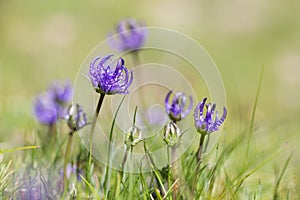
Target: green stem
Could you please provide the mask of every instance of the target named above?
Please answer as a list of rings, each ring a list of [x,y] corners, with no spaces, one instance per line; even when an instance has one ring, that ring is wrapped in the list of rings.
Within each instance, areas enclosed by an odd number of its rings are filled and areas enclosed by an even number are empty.
[[[141,63],[139,55],[139,50],[135,50],[130,54],[131,56],[132,62],[134,67],[137,67],[141,65]],[[142,73],[139,73],[138,76],[135,76],[135,83],[137,86],[141,86],[142,82],[144,79],[144,77]],[[138,92],[138,98],[141,105],[146,106],[146,100],[145,96],[142,92]],[[143,122],[143,123],[147,123],[147,116],[146,118],[144,114],[142,118]],[[142,106],[142,110],[143,112],[143,108]],[[145,114],[145,111],[144,112]]]
[[[49,132],[50,138],[52,142],[56,142],[57,140],[57,129],[56,131],[57,127],[56,124],[53,124],[49,126]]]
[[[202,156],[203,147],[204,141],[206,134],[207,133],[201,133],[199,145],[199,147],[197,151],[195,156],[197,161],[196,164],[196,168],[194,177],[192,187],[193,194],[195,194],[195,190],[197,185],[197,178],[199,174],[200,165]]]
[[[92,136],[93,135],[96,124],[98,117],[98,116],[100,112],[101,107],[105,96],[105,94],[101,93],[98,102],[94,115],[91,128],[90,132]],[[92,139],[91,137],[90,139]]]
[[[135,67],[139,65],[140,65],[140,60],[138,52],[138,50],[134,50],[136,51],[133,51],[131,55],[133,66]]]
[[[68,185],[67,172],[66,174],[67,170],[67,167],[69,160],[71,150],[72,146],[72,142],[73,136],[74,131],[71,131],[69,134],[67,145],[65,153],[64,162],[64,166],[63,170],[64,170],[63,174],[64,188],[64,194],[66,193]]]
[[[90,182],[90,170],[92,159],[92,148],[94,132],[98,117],[100,112],[101,106],[102,106],[105,95],[106,94],[101,93],[100,96],[96,109],[94,115],[91,127],[89,141],[88,140],[89,146],[89,157],[87,165],[87,181]]]
[[[199,147],[197,151],[197,163],[199,167],[199,163],[201,162],[201,160],[203,149],[204,140],[206,135],[207,134],[202,133],[204,134],[201,134],[199,145]]]
[[[247,143],[246,154],[246,160],[248,160],[249,152],[250,143],[253,131],[254,122],[255,118],[256,110],[259,97],[262,84],[263,77],[264,73],[264,66],[263,64],[261,71],[259,82],[254,104],[252,112],[251,121],[249,129],[249,134]]]
[[[128,155],[128,153],[130,146],[127,146],[126,149],[126,153],[125,151],[124,157],[122,162],[121,177],[121,181],[123,181],[125,167]]]
[[[171,170],[172,166],[171,168],[170,152],[170,148],[171,147],[167,146],[167,152],[168,166],[168,189],[169,191],[172,185],[172,177]],[[172,199],[172,196],[170,196],[170,199]]]
[[[176,147],[172,147],[171,158],[171,162],[173,162],[172,165],[172,173],[173,181],[177,180],[176,179],[176,164],[175,160],[176,154]],[[176,200],[177,196],[177,186],[178,184],[176,183],[173,188],[172,196],[173,200]]]
[[[103,182],[104,187],[105,199],[107,199],[108,189],[108,182],[109,168],[111,152],[112,149],[111,148],[112,144],[113,132],[116,119],[118,113],[125,98],[125,96],[124,96],[121,101],[114,116],[112,123],[110,132],[109,137],[108,155],[106,166],[106,169],[104,183]]]

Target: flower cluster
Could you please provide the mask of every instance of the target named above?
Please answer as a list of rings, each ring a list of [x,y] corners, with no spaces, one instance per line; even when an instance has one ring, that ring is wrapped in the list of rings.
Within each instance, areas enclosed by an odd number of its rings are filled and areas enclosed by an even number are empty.
[[[121,21],[120,21],[116,28],[117,39],[113,37],[111,33],[109,34],[108,43],[111,48],[116,50],[120,52],[135,50],[141,48],[145,41],[147,34],[147,32],[145,28],[144,28],[133,19],[126,19]]]
[[[165,106],[166,112],[169,116],[172,122],[165,126],[163,134],[163,139],[169,146],[177,144],[180,137],[180,132],[179,128],[176,124],[177,121],[179,121],[187,116],[191,110],[193,106],[193,100],[191,95],[190,98],[190,103],[187,109],[186,107],[186,101],[187,97],[183,92],[179,92],[175,93],[173,100],[169,104],[169,99],[172,93],[172,90],[166,95],[165,102]],[[226,118],[227,114],[227,110],[224,106],[222,118],[219,118],[218,111],[215,111],[216,107],[216,104],[210,104],[212,103],[205,104],[207,99],[208,98],[204,98],[203,101],[198,104],[195,109],[194,114],[195,125],[198,132],[205,135],[213,132],[218,130]],[[204,111],[206,107],[206,113]]]
[[[71,84],[68,80],[63,84],[57,81],[55,81],[48,89],[47,91],[37,96],[34,106],[34,112],[36,117],[40,123],[47,125],[54,125],[60,117],[64,117],[66,110],[66,104],[71,100],[73,91]]]
[[[224,121],[227,115],[227,110],[224,106],[223,110],[223,114],[221,118],[219,120],[219,115],[217,110],[215,113],[216,105],[217,104],[210,104],[212,103],[205,104],[207,99],[208,98],[204,98],[203,101],[198,104],[195,109],[194,114],[195,125],[198,132],[202,134],[208,134],[212,132],[217,131],[221,125]],[[205,108],[206,106],[206,112],[204,112]],[[214,117],[214,113],[215,115],[215,120]]]
[[[79,174],[82,174],[82,170],[75,165],[68,164],[73,156],[70,156],[72,152],[72,134],[87,125],[87,117],[80,105],[76,104],[70,106],[66,109],[67,104],[71,101],[73,90],[70,82],[63,83],[56,81],[49,87],[47,91],[37,96],[34,107],[34,112],[38,120],[43,124],[49,125],[50,131],[61,117],[65,119],[70,129],[71,129],[66,147],[64,166],[62,174],[64,183],[64,189],[67,189],[69,179],[72,174],[77,176],[78,181],[82,180]],[[124,59],[120,58],[115,61],[116,65],[112,68],[113,55],[107,55],[103,57],[96,56],[90,63],[88,76],[94,89],[100,96],[91,125],[89,140],[90,151],[88,156],[85,173],[87,181],[91,181],[92,175],[92,155],[93,135],[103,101],[105,95],[124,94],[129,94],[129,88],[133,81],[133,72],[126,67]],[[182,92],[175,92],[169,91],[166,96],[164,101],[166,113],[171,121],[164,126],[162,138],[169,148],[173,148],[172,156],[174,156],[176,148],[179,146],[183,134],[180,130],[179,122],[186,118],[191,111],[194,105],[193,97],[189,96]],[[207,99],[206,97],[195,107],[194,114],[195,126],[198,132],[201,134],[199,148],[196,156],[199,163],[200,162],[206,135],[218,130],[225,120],[227,116],[227,110],[224,106],[221,118],[216,110],[216,104],[206,103]],[[117,25],[118,40],[114,37],[109,37],[109,44],[115,49],[119,51],[134,51],[142,47],[145,41],[146,35],[146,29],[143,28],[133,20],[124,20]],[[125,135],[125,145],[132,150],[138,143],[147,139],[142,137],[141,131],[135,124],[137,110],[137,106],[136,108],[132,127],[128,129]],[[126,150],[121,168],[124,169],[127,159],[127,154],[128,150]],[[108,154],[108,163],[110,163],[110,155],[113,146],[109,145]],[[109,144],[113,144],[112,140],[114,131],[110,131]],[[105,176],[104,184],[109,183],[108,176]],[[123,180],[123,172],[120,179]],[[146,142],[144,147],[146,151]],[[76,158],[80,159],[80,155]],[[108,166],[106,172],[108,174]],[[103,192],[108,194],[108,191]],[[105,188],[108,188],[106,184]]]
[[[116,69],[112,69],[107,63],[111,58],[114,55],[109,55],[102,58],[98,57],[97,57],[90,63],[89,76],[93,86],[98,93],[111,95],[112,94],[126,94],[128,93],[128,89],[131,84],[133,80],[133,78],[132,71],[129,72],[127,68],[124,65],[124,60],[121,58],[119,59],[115,68]]]
[[[169,103],[169,99],[172,93],[172,91],[168,91],[170,92],[166,95],[165,102],[165,107],[166,111],[170,118],[173,122],[179,121],[187,116],[191,110],[193,106],[193,100],[191,95],[189,98],[190,99],[188,107],[186,108],[187,97],[186,96],[183,92],[177,92],[174,96],[173,100],[171,104]]]

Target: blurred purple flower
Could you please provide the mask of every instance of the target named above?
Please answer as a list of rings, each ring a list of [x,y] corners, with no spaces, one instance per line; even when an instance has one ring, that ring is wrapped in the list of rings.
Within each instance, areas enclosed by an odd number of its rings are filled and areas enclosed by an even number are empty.
[[[114,34],[110,33],[109,34],[108,43],[111,48],[121,52],[133,50],[137,50],[137,49],[141,48],[145,41],[147,33],[146,29],[140,24],[139,24],[133,19],[126,19],[121,21],[120,21],[116,28],[117,39],[112,36]]]
[[[173,122],[179,121],[187,116],[191,110],[193,106],[193,101],[192,96],[189,96],[190,102],[188,108],[184,108],[186,107],[186,96],[183,92],[179,92],[175,94],[173,100],[171,104],[169,103],[169,99],[172,93],[170,90],[165,99],[165,105],[166,111],[170,118]]]
[[[121,57],[119,60],[114,70],[109,66],[111,65],[106,64],[108,60],[110,60],[113,55],[109,55],[102,58],[98,57],[95,58],[90,64],[89,76],[93,86],[98,93],[111,95],[112,94],[126,94],[128,93],[128,89],[131,84],[133,80],[133,76],[132,71],[129,72],[127,68],[124,65],[124,61]]]
[[[34,107],[34,111],[35,115],[40,123],[47,125],[53,125],[57,122],[58,118],[58,106],[53,100],[51,95],[48,94],[50,93],[45,93],[38,95],[35,101]]]
[[[73,90],[72,85],[70,81],[65,81],[65,83],[63,83],[59,81],[54,81],[49,89],[49,93],[53,95],[53,100],[58,103],[61,104],[67,103],[72,100]]]
[[[59,117],[64,118],[65,118],[66,112],[66,104],[71,100],[73,92],[73,88],[72,87],[71,82],[67,81],[63,84],[62,83],[58,81],[54,81],[47,91],[37,96],[37,97],[34,104],[34,113],[40,123],[47,125],[54,125],[57,121]]]
[[[76,104],[74,105],[70,105],[68,109],[67,114],[65,117],[66,120],[69,127],[74,131],[78,130],[85,126],[87,123],[86,115],[83,111],[82,107],[80,105]]]
[[[207,98],[204,98],[203,101],[198,104],[195,109],[194,114],[195,125],[199,133],[204,134],[210,133],[218,130],[221,125],[224,121],[227,115],[227,110],[224,106],[223,110],[223,114],[220,120],[219,117],[218,111],[215,112],[216,107],[216,103],[212,105],[211,103],[205,104]],[[206,111],[204,115],[204,110],[206,106]],[[215,113],[215,121],[213,118]]]

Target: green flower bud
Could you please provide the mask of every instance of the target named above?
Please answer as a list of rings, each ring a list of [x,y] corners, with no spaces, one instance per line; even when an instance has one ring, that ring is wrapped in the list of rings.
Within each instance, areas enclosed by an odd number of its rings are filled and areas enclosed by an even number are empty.
[[[124,143],[128,146],[134,147],[132,146],[134,146],[143,140],[141,137],[141,133],[140,129],[135,126],[129,128],[125,137],[125,141]]]
[[[180,131],[179,127],[173,122],[171,122],[165,126],[164,129],[163,135],[163,139],[169,147],[175,147],[179,144],[180,138]]]

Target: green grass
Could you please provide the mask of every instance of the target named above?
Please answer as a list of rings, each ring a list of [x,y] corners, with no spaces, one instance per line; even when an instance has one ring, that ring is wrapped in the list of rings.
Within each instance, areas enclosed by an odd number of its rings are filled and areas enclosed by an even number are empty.
[[[152,147],[148,147],[146,141],[142,142],[144,147],[144,152],[152,171],[136,173],[121,172],[104,165],[93,159],[90,168],[83,167],[88,163],[89,156],[86,149],[82,145],[76,134],[71,155],[71,163],[76,163],[77,167],[82,169],[79,175],[73,174],[69,177],[67,189],[63,187],[63,178],[60,174],[64,163],[64,151],[68,135],[58,132],[56,137],[51,137],[43,132],[35,132],[36,140],[33,144],[27,143],[25,147],[0,151],[4,154],[10,153],[15,154],[17,150],[25,150],[8,162],[3,161],[0,170],[0,189],[4,198],[11,197],[20,198],[22,191],[30,191],[40,188],[41,194],[45,197],[59,199],[80,199],[84,198],[95,199],[275,199],[296,199],[295,186],[291,182],[291,176],[287,167],[293,155],[289,155],[285,163],[275,163],[276,158],[281,154],[281,150],[273,145],[262,148],[261,134],[265,134],[264,131],[253,131],[254,116],[249,123],[250,128],[234,134],[232,138],[228,133],[235,129],[226,125],[218,144],[209,152],[205,152],[201,162],[197,162],[196,155],[196,148],[189,148],[178,160],[168,167],[162,169],[158,169],[150,153]],[[110,141],[113,141],[114,125],[117,113],[113,119],[110,134]],[[281,169],[279,175],[272,171],[273,164]],[[258,98],[257,94],[254,106],[254,114]],[[13,173],[10,168],[15,169],[19,168],[18,172]],[[88,168],[90,177],[85,176]],[[25,162],[18,162],[21,158]],[[252,138],[248,137],[251,132]],[[284,176],[287,172],[288,176]]]
[[[196,166],[193,156],[197,148],[192,146],[176,163],[176,178],[169,182],[168,171],[155,168],[155,161],[151,162],[151,158],[146,156],[152,166],[153,172],[132,174],[126,173],[122,179],[118,171],[111,169],[109,181],[109,190],[106,194],[103,186],[106,166],[96,160],[92,162],[91,171],[93,175],[90,181],[83,172],[80,183],[75,175],[70,176],[70,185],[67,195],[76,191],[77,199],[88,197],[103,199],[148,199],[151,194],[156,195],[158,199],[171,198],[172,188],[178,188],[177,198],[190,199],[201,197],[203,199],[298,199],[300,195],[300,172],[298,168],[300,161],[297,149],[299,145],[299,106],[290,104],[291,100],[300,100],[297,95],[284,96],[284,91],[279,90],[286,77],[277,71],[293,65],[292,61],[278,62],[292,55],[299,55],[299,2],[278,2],[274,3],[270,0],[256,1],[245,9],[252,15],[233,18],[244,7],[235,1],[224,4],[215,1],[207,2],[192,1],[187,4],[182,4],[177,1],[157,2],[131,1],[130,3],[118,0],[113,2],[67,2],[53,1],[48,3],[31,0],[24,2],[18,0],[9,2],[0,1],[0,120],[0,190],[3,200],[13,194],[17,200],[22,188],[40,186],[45,194],[50,198],[57,198],[62,190],[60,172],[63,166],[68,131],[63,123],[56,141],[48,136],[47,127],[39,126],[34,119],[32,113],[32,104],[34,96],[45,88],[52,79],[74,78],[80,64],[91,49],[105,38],[108,30],[112,29],[115,23],[125,16],[132,16],[144,20],[147,25],[170,28],[181,31],[193,37],[207,49],[218,66],[225,83],[230,113],[217,145],[205,155],[199,168],[201,173],[195,176]],[[77,163],[84,172],[88,155],[77,134],[74,134],[71,161]],[[55,36],[64,36],[74,39],[62,46],[45,36],[50,29]],[[257,81],[262,63],[266,65],[258,102]],[[293,85],[283,85],[286,91],[292,91],[297,94],[298,82]],[[61,17],[63,23],[71,32],[62,32],[56,17]],[[156,148],[139,143],[140,147],[145,153]],[[256,27],[242,20],[254,19],[258,16]],[[200,96],[204,93],[205,87],[199,86]],[[177,18],[178,13],[191,13]],[[151,56],[142,59],[152,60]],[[294,150],[293,157],[289,153]]]

